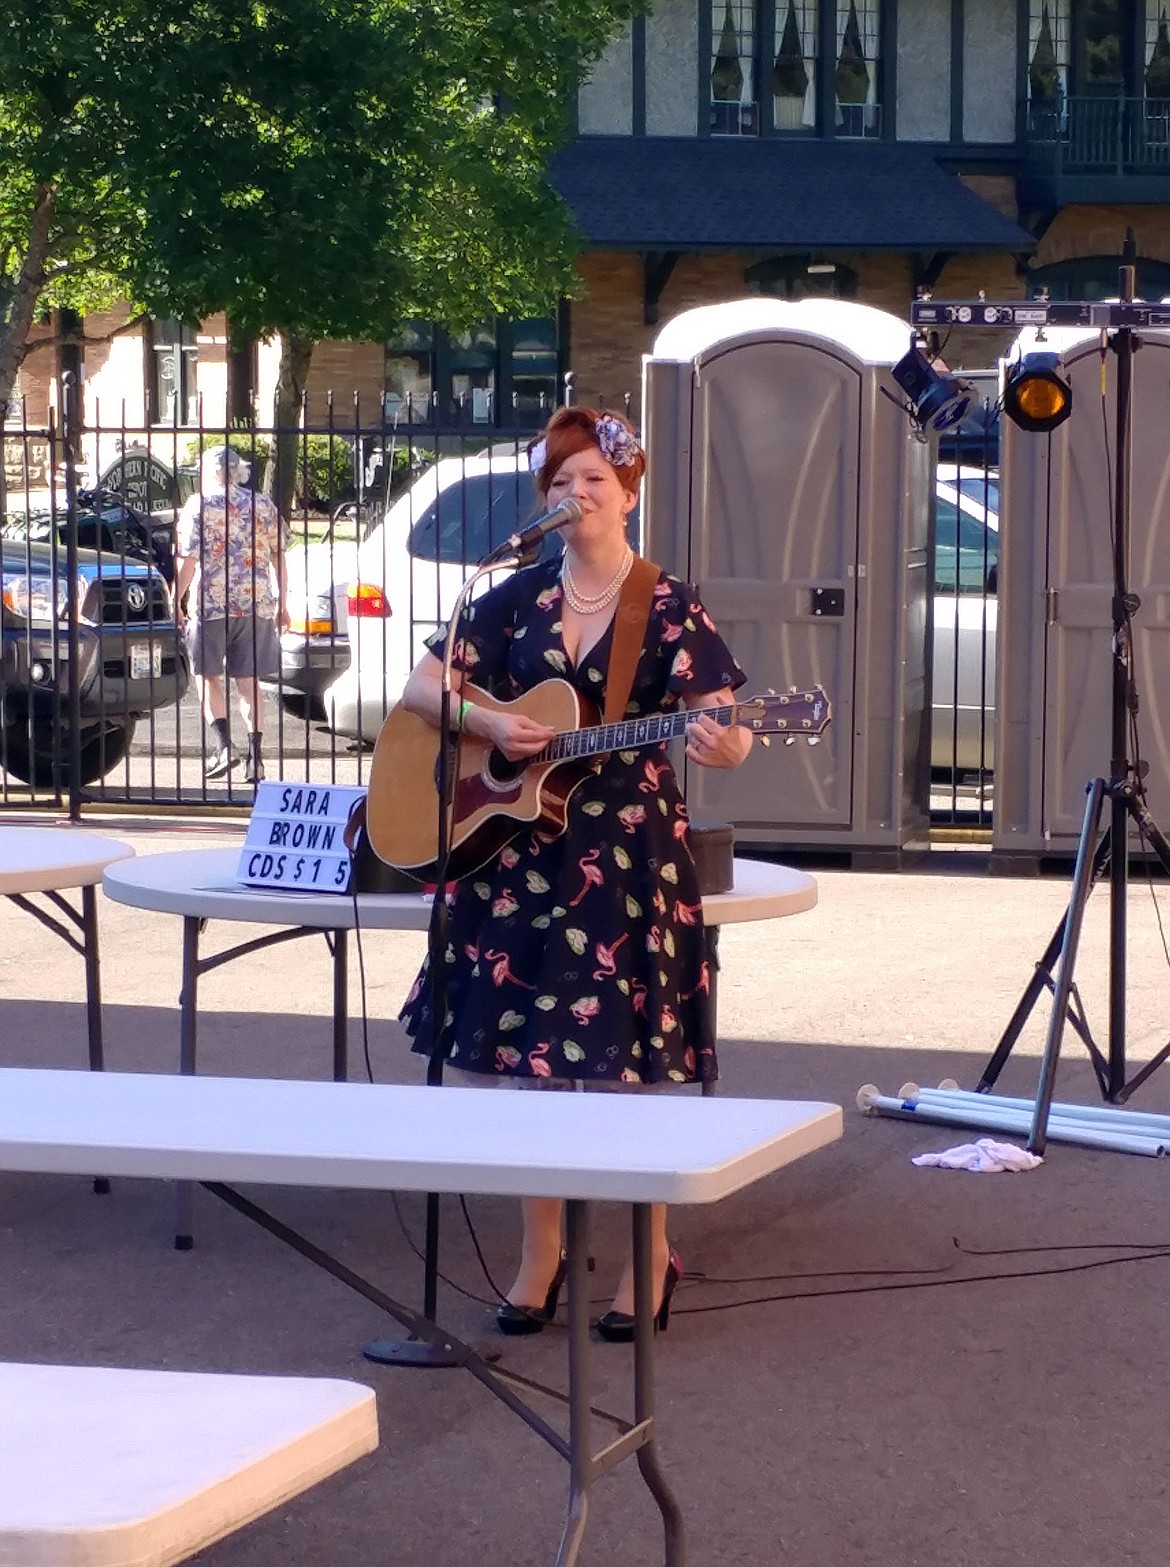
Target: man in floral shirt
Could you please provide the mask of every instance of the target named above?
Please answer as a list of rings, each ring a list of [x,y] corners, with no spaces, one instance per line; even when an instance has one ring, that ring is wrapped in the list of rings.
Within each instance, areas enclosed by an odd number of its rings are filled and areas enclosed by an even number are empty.
[[[211,779],[227,775],[241,758],[230,740],[226,679],[236,680],[240,711],[248,737],[245,778],[254,783],[264,777],[261,749],[262,698],[259,681],[277,675],[280,664],[279,632],[288,628],[285,554],[290,532],[269,497],[245,488],[249,467],[231,447],[215,446],[202,453],[200,491],[186,502],[179,517],[176,595],[180,624],[185,626],[205,718],[214,740],[205,775]]]

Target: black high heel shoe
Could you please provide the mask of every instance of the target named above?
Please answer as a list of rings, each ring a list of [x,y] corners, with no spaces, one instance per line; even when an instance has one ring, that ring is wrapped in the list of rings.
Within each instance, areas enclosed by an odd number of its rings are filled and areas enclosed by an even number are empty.
[[[518,1336],[538,1333],[554,1318],[557,1310],[560,1292],[567,1275],[567,1254],[562,1251],[557,1268],[542,1306],[519,1306],[507,1301],[502,1302],[497,1310],[496,1319],[500,1332],[510,1336]]]
[[[668,1261],[660,1304],[653,1320],[654,1330],[665,1332],[668,1324],[673,1293],[682,1276],[683,1270],[681,1259],[672,1250]],[[635,1319],[632,1315],[611,1309],[599,1318],[596,1325],[600,1337],[607,1342],[632,1342],[635,1334]]]

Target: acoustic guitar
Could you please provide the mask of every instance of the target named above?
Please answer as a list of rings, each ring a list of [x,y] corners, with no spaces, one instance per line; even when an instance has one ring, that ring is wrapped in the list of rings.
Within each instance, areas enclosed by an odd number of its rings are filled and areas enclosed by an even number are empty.
[[[630,718],[611,724],[598,724],[598,711],[566,680],[550,678],[508,703],[472,686],[463,693],[481,706],[522,714],[557,731],[556,738],[537,756],[513,764],[486,740],[469,733],[449,738],[454,779],[448,878],[459,879],[484,865],[525,828],[536,826],[554,835],[565,828],[569,796],[607,754],[660,744],[682,736],[689,721],[701,712],[723,726],[742,726],[765,739],[773,735],[815,743],[830,722],[830,704],[822,688],[761,695],[727,705]],[[435,803],[439,756],[439,730],[399,704],[385,720],[373,754],[366,806],[369,842],[381,860],[424,881],[437,872],[438,824]]]

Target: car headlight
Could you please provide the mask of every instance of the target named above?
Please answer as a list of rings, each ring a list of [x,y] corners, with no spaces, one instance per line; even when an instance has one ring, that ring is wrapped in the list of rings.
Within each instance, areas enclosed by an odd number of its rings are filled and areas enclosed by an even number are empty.
[[[23,572],[6,572],[0,578],[0,593],[4,606],[14,614],[32,623],[52,624],[65,614],[68,604],[68,582],[61,577]],[[85,589],[84,583],[78,582],[78,602],[80,606]]]

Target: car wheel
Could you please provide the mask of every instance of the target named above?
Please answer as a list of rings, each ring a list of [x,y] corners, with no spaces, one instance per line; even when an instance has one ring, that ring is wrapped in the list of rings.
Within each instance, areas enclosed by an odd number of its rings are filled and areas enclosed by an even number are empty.
[[[54,732],[51,726],[42,722],[34,723],[30,734],[26,724],[17,722],[5,732],[0,762],[13,777],[36,788],[67,789],[70,781],[70,737],[67,730],[60,731],[58,754],[54,757]],[[96,781],[124,762],[129,752],[135,726],[132,720],[124,723],[99,726],[82,731],[80,738],[80,782],[83,786]]]

